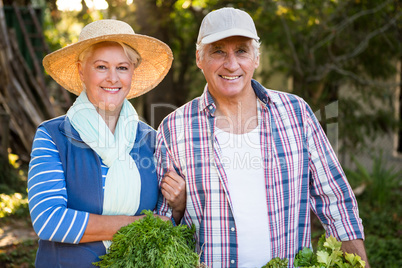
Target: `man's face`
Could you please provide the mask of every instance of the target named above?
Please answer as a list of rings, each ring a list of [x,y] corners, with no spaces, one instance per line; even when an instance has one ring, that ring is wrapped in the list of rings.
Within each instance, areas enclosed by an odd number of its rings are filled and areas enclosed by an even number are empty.
[[[202,69],[207,82],[209,91],[214,98],[218,101],[224,99],[240,99],[248,90],[252,90],[251,81],[254,71],[259,66],[259,57],[255,55],[253,46],[252,45],[252,39],[239,36],[235,36],[226,38],[210,44],[206,45],[203,58],[201,59],[197,51],[197,66]]]

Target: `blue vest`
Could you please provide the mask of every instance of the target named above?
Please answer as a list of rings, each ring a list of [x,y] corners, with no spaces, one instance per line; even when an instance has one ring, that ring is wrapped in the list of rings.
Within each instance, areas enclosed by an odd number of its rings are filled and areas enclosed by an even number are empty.
[[[57,147],[63,167],[66,182],[67,196],[67,207],[73,209],[96,214],[102,214],[103,200],[104,197],[102,185],[101,158],[92,149],[83,142],[78,133],[73,127],[66,116],[62,116],[42,123],[51,136]],[[135,215],[140,215],[142,210],[146,209],[151,210],[155,209],[160,192],[159,191],[153,154],[155,149],[156,131],[143,122],[139,122],[134,146],[131,151],[130,154],[136,163],[141,177],[141,184],[140,205]],[[39,247],[37,253],[35,266],[38,268],[45,267],[72,267],[76,268],[83,267],[93,267],[92,262],[100,261],[99,256],[106,254],[105,248],[102,242],[96,242],[75,244],[52,242],[51,241],[39,240]]]

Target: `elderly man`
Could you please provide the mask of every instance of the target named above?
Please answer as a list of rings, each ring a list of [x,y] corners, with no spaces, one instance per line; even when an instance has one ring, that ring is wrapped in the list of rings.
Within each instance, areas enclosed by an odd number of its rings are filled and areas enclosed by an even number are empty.
[[[289,267],[293,267],[293,259],[300,249],[311,246],[310,209],[319,217],[328,235],[332,235],[343,242],[343,250],[358,254],[367,261],[363,243],[364,234],[356,200],[333,150],[317,120],[307,103],[297,96],[267,89],[252,78],[255,70],[259,65],[259,40],[253,20],[246,12],[232,8],[222,8],[208,14],[202,22],[197,42],[196,63],[203,73],[207,83],[202,95],[173,112],[160,124],[156,153],[159,177],[166,200],[159,204],[159,213],[166,213],[169,209],[169,193],[173,195],[173,188],[183,184],[175,173],[173,167],[185,181],[186,193],[182,198],[184,205],[172,204],[175,215],[183,213],[182,223],[196,226],[197,242],[202,261],[209,267],[261,267],[274,257],[289,258]]]

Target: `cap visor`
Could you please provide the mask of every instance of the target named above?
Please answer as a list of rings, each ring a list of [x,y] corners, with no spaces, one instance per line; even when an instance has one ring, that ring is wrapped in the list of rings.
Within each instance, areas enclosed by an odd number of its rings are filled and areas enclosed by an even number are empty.
[[[259,38],[256,34],[251,33],[250,31],[246,31],[243,29],[230,29],[228,30],[212,34],[203,38],[201,41],[201,43],[205,44],[209,44],[226,38],[234,36],[241,36],[246,37],[257,40],[258,42]]]

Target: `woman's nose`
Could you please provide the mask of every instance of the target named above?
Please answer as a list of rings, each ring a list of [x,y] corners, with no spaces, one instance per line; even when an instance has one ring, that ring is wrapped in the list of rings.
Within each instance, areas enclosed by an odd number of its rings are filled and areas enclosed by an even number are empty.
[[[107,79],[105,79],[113,84],[116,83],[119,79],[118,74],[116,70],[111,68],[108,73]]]

